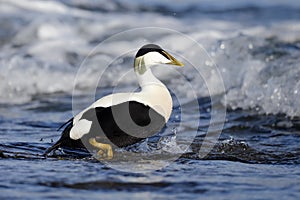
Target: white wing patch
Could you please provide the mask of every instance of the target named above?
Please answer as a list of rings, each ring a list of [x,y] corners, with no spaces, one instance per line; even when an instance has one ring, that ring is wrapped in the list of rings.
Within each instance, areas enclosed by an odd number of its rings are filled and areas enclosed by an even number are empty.
[[[82,120],[76,121],[78,122],[74,124],[70,132],[70,138],[75,140],[79,139],[84,135],[88,133],[89,133],[92,123],[92,121],[89,121],[85,119],[80,119]]]

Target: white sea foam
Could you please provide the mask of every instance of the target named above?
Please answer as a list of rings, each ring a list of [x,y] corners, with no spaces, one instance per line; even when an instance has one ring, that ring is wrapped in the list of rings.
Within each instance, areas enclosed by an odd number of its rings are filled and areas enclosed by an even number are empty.
[[[200,77],[190,65],[181,71],[189,81],[181,77],[174,78],[175,73],[171,70],[155,70],[163,80],[168,82],[169,88],[176,88],[177,95],[184,97],[188,100],[196,93],[200,97],[209,95],[205,83],[216,88],[214,95],[220,93],[215,73],[210,66],[216,63],[224,81],[226,92],[222,102],[231,108],[256,109],[262,113],[284,113],[291,116],[300,116],[300,71],[299,62],[300,54],[296,47],[279,47],[283,45],[294,44],[299,39],[300,27],[299,20],[291,19],[281,20],[279,24],[276,20],[259,23],[246,19],[246,25],[238,21],[193,14],[178,19],[175,13],[185,10],[192,4],[200,10],[204,8],[224,9],[247,6],[246,1],[238,1],[232,0],[229,5],[220,4],[220,1],[203,1],[199,4],[196,0],[177,4],[157,1],[145,1],[145,4],[135,1],[121,1],[122,5],[128,8],[129,12],[122,12],[117,0],[105,5],[104,10],[121,11],[109,13],[91,11],[78,8],[79,1],[61,1],[67,4],[56,1],[33,1],[29,3],[24,1],[2,1],[0,8],[0,26],[6,28],[5,32],[0,31],[0,103],[20,103],[29,102],[36,94],[62,92],[71,93],[74,87],[74,82],[77,71],[84,58],[91,56],[85,61],[86,69],[82,74],[77,75],[77,87],[83,89],[91,87],[98,83],[99,76],[96,72],[112,62],[113,66],[109,68],[100,81],[101,86],[114,85],[116,78],[130,71],[135,51],[143,43],[153,42],[172,50],[183,58],[197,59],[201,60],[199,67],[203,69]],[[193,55],[193,48],[190,44],[185,42],[179,34],[172,34],[162,31],[138,33],[106,43],[91,53],[96,45],[115,33],[134,28],[144,27],[153,26],[174,29],[187,35],[205,47],[212,60],[206,55]],[[251,5],[262,7],[285,5],[299,7],[299,1],[252,1]],[[140,8],[148,4],[158,10],[157,6],[162,5],[174,11],[175,15],[164,15],[157,11],[144,13],[140,12]],[[135,79],[125,76],[121,83],[136,85]],[[267,38],[276,37],[273,42]],[[194,91],[189,89],[193,85]],[[116,59],[123,54],[122,58]]]

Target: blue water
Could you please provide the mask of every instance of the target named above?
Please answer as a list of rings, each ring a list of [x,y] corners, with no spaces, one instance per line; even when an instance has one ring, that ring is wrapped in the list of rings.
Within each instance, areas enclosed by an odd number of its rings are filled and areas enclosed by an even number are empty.
[[[0,2],[0,100],[0,199],[231,199],[299,199],[300,195],[300,90],[300,42],[299,1],[276,2],[266,1],[254,1],[250,4],[243,1],[230,1],[226,4],[213,1],[187,1],[176,4],[168,2],[112,1],[104,5],[91,1],[61,1],[36,2],[14,1]],[[143,26],[158,26],[179,31],[201,43],[218,67],[225,87],[225,92],[208,95],[207,90],[210,86],[220,89],[213,72],[203,71],[201,78],[189,64],[176,74],[172,71],[159,72],[160,77],[172,91],[174,102],[173,112],[167,126],[159,135],[131,147],[117,150],[113,161],[100,161],[85,153],[65,149],[61,149],[45,158],[42,153],[58,139],[61,133],[55,129],[92,102],[89,93],[97,83],[96,98],[112,93],[117,84],[117,91],[134,91],[137,85],[134,78],[125,76],[132,63],[132,57],[124,52],[127,47],[139,48],[140,42],[154,42],[175,50],[190,61],[205,59],[200,63],[203,68],[211,65],[206,56],[193,57],[193,49],[181,40],[181,36],[167,33],[139,34],[108,42],[87,59],[87,69],[82,75],[76,74],[82,61],[97,44],[115,33]],[[226,109],[226,116],[223,128],[217,125],[222,134],[216,138],[205,138],[213,115],[221,116]],[[97,73],[104,61],[108,60],[112,63],[100,81]],[[126,77],[116,84],[114,80],[122,75]],[[77,75],[77,86],[73,85]],[[214,123],[222,125],[222,120]]]

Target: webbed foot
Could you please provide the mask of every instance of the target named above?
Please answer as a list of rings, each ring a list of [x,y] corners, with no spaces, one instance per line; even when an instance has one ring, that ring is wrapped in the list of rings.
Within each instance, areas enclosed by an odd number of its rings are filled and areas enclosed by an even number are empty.
[[[113,158],[113,153],[112,146],[109,144],[101,143],[97,142],[95,138],[90,138],[89,141],[90,144],[96,148],[100,150],[97,153],[98,156],[102,159],[107,159],[109,160]]]

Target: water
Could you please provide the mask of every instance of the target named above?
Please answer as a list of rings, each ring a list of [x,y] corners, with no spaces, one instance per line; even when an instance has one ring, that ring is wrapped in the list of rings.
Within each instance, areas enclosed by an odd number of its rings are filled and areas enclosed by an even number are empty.
[[[48,199],[52,198],[93,199],[155,199],[276,199],[280,196],[285,199],[298,199],[300,195],[300,103],[299,98],[300,78],[300,46],[299,1],[292,1],[229,1],[225,4],[218,1],[188,1],[172,3],[168,1],[112,1],[100,4],[90,1],[63,0],[34,2],[16,1],[0,1],[0,8],[0,143],[0,195],[1,199]],[[45,158],[41,154],[61,135],[56,130],[62,123],[91,103],[95,93],[97,98],[115,91],[133,91],[138,87],[130,71],[136,49],[147,42],[153,42],[171,50],[187,65],[181,69],[155,69],[155,73],[167,84],[174,96],[174,110],[166,128],[160,133],[160,137],[154,137],[130,148],[117,150],[115,158],[111,163],[102,163],[87,154],[65,150]],[[191,37],[205,48],[208,54],[203,53],[194,55],[197,50],[179,34],[171,31],[147,29],[123,34],[120,38],[103,43],[90,55],[95,46],[116,33],[146,26],[152,26],[173,29]],[[220,116],[226,108],[226,118],[222,132],[211,152],[207,147],[215,141],[205,137],[213,115]],[[220,84],[214,63],[218,66],[224,88]],[[99,81],[99,73],[108,62],[109,66]],[[189,62],[196,64],[202,70],[200,76]],[[80,65],[88,55],[84,68]],[[132,173],[134,169],[144,173]],[[217,118],[216,124],[223,124]]]

